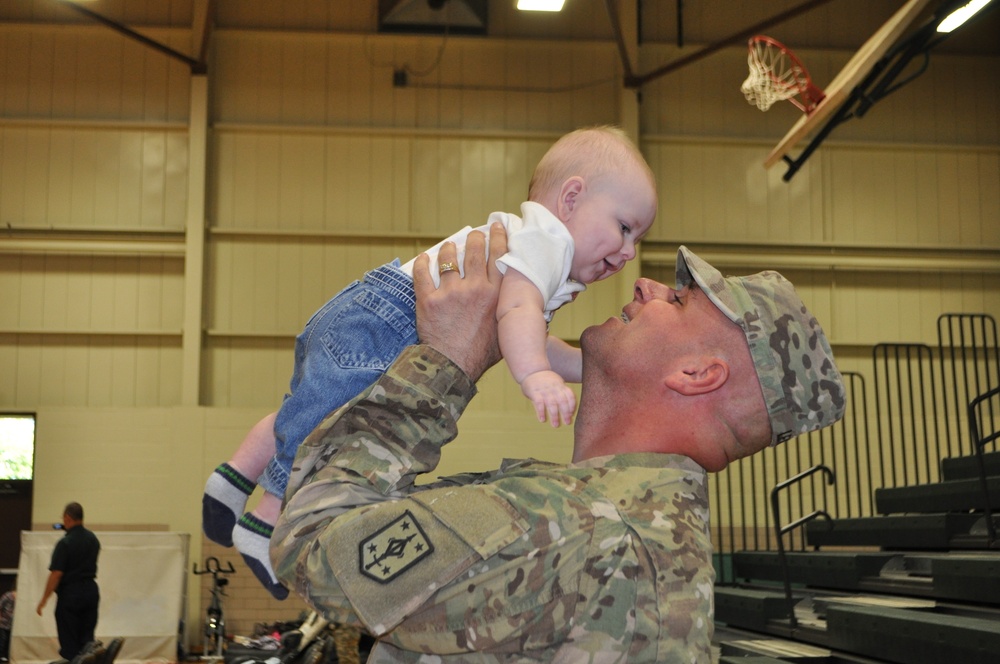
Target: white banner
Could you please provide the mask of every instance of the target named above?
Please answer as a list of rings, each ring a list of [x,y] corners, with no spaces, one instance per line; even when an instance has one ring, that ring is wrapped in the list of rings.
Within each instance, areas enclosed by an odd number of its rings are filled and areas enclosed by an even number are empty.
[[[177,658],[178,628],[183,617],[189,538],[187,533],[145,532],[114,532],[94,531],[101,543],[97,579],[101,597],[96,637],[106,645],[118,636],[126,639],[115,663],[142,662],[174,662]],[[54,614],[57,598],[54,594],[39,617],[35,610],[44,590],[53,547],[63,533],[59,531],[22,531],[17,587],[18,591],[11,643],[11,659],[18,664],[46,663],[58,659],[58,643]]]

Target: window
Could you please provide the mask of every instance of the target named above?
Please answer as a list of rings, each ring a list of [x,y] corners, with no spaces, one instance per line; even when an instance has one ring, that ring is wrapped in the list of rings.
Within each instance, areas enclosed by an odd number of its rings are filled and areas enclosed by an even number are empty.
[[[0,413],[0,480],[33,480],[33,459],[35,443],[35,415],[26,413]]]

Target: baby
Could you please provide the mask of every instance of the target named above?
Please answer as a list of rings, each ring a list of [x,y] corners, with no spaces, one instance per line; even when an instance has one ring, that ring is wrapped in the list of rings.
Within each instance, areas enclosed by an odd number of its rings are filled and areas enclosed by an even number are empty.
[[[532,401],[539,421],[555,426],[572,423],[576,396],[566,383],[581,381],[581,351],[547,333],[554,310],[573,300],[588,284],[610,277],[636,256],[636,245],[651,226],[658,206],[653,174],[639,151],[620,129],[605,126],[574,131],[557,140],[536,166],[520,216],[496,211],[480,229],[487,233],[490,224],[503,223],[508,234],[508,252],[497,263],[504,274],[497,309],[498,333],[503,357],[524,395]],[[297,447],[328,413],[350,400],[378,378],[406,346],[417,343],[411,261],[400,267],[398,260],[375,269],[334,297],[314,314],[296,340],[295,366],[289,390],[279,411],[264,418],[254,426],[230,461],[219,466],[208,479],[203,500],[203,529],[210,539],[225,546],[236,546],[255,575],[276,598],[283,599],[288,591],[274,576],[267,551]],[[465,237],[474,229],[467,227],[428,250],[433,279],[439,284],[440,273],[458,269],[463,263]],[[458,261],[439,264],[436,258],[444,242],[456,243]],[[265,492],[254,511],[238,517],[258,481]]]

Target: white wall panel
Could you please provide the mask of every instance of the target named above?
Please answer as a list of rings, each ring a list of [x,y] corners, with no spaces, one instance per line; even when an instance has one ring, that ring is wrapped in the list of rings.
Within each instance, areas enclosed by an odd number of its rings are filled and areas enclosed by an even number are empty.
[[[0,126],[0,161],[4,180],[0,185],[0,221],[15,228],[46,228],[179,230],[183,228],[186,202],[187,139],[185,132],[168,129],[125,129],[13,126]]]
[[[0,24],[0,116],[45,119],[71,118],[75,119],[134,120],[151,122],[184,121],[188,112],[188,68],[182,63],[102,26],[86,25],[70,31],[53,26],[24,27]],[[183,52],[189,51],[185,33],[152,28],[144,31],[146,35]]]
[[[861,148],[831,147],[823,151],[824,162],[830,174],[829,193],[834,242],[894,246],[945,246],[977,248],[997,245],[999,220],[995,204],[1000,183],[997,174],[1000,150],[980,151],[953,149],[934,150],[910,148],[883,151]]]
[[[381,234],[399,232],[442,237],[465,225],[482,224],[491,210],[518,210],[537,160],[558,136],[495,138],[456,135],[422,136],[339,133],[306,133],[221,129],[215,133],[217,187],[213,198],[216,211],[209,213],[218,228],[274,229]]]
[[[180,374],[180,331],[182,324],[182,266],[179,260],[154,257],[105,257],[42,255],[5,255],[0,272],[0,289],[7,294],[6,305],[0,312],[0,352],[6,377],[0,402],[10,406],[32,408],[36,404],[131,406],[175,403],[179,396]]]
[[[0,273],[0,288],[4,293],[7,306],[0,308],[0,330],[19,332],[36,332],[48,330],[67,332],[160,333],[179,334],[182,323],[182,264],[176,260],[153,257],[91,257],[24,255],[20,256],[4,256]]]
[[[997,295],[1000,279],[997,275],[945,275],[923,274],[895,275],[864,273],[846,273],[837,277],[837,288],[832,315],[837,321],[839,341],[848,343],[871,344],[883,342],[911,342],[937,345],[937,317],[944,313],[965,312],[986,312],[1000,319],[1000,300]]]
[[[564,131],[581,125],[616,121],[620,70],[617,52],[610,44],[500,41],[492,42],[452,36],[445,42],[401,36],[378,36],[252,33],[218,32],[215,65],[220,74],[214,96],[215,116],[223,123],[318,124],[347,127],[409,127],[431,129]],[[393,87],[393,71],[407,72],[407,86]]]
[[[0,400],[7,408],[32,409],[45,405],[74,406],[102,406],[128,408],[178,402],[180,397],[180,341],[178,336],[137,335],[19,334],[0,332],[0,352],[6,377],[0,386]]]
[[[644,151],[656,175],[660,202],[658,217],[648,236],[650,240],[751,242],[808,243],[823,242],[825,237],[821,190],[816,184],[820,180],[820,162],[809,162],[796,177],[798,181],[791,185],[781,181],[780,174],[765,171],[758,162],[759,150],[756,146],[721,142],[671,141],[657,138],[644,142]]]
[[[784,244],[815,243],[896,247],[997,247],[1000,240],[1000,149],[925,148],[907,147],[881,149],[840,144],[821,148],[788,183],[782,180],[782,166],[766,171],[759,164],[759,147],[723,141],[675,141],[658,137],[645,141],[644,150],[657,178],[661,210],[649,236],[649,240],[759,242]]]
[[[983,246],[995,246],[1000,245],[1000,150],[995,154],[980,154],[978,158],[979,164],[978,174],[979,178],[978,185],[973,195],[979,207]]]
[[[270,412],[279,409],[283,396],[287,391],[293,368],[293,342],[291,338],[279,340],[261,339],[210,339],[204,352],[205,364],[202,377],[206,406],[223,407],[235,403],[245,406],[260,407]],[[240,441],[234,438],[230,452],[235,450]]]

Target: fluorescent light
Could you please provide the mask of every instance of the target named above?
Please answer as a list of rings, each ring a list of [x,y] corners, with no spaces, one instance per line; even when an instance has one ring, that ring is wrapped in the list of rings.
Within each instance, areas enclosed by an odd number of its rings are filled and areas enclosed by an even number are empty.
[[[517,5],[517,9],[527,11],[541,11],[556,12],[561,11],[565,0],[518,0]]]
[[[973,0],[963,6],[956,9],[939,24],[937,28],[937,32],[948,33],[959,27],[991,1],[989,0]]]

